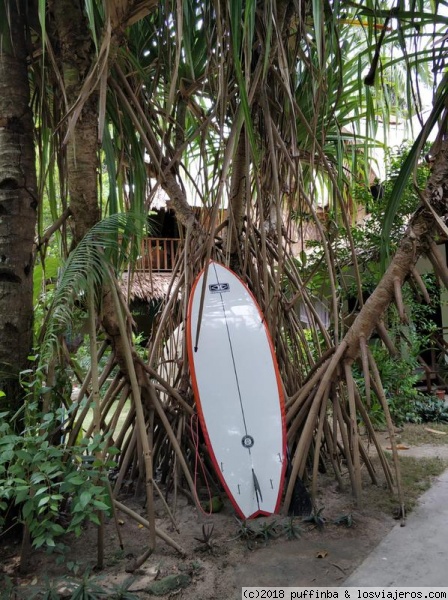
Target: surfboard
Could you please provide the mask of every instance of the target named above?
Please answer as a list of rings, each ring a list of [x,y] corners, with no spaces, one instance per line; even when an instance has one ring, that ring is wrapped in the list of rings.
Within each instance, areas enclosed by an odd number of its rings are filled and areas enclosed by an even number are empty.
[[[261,311],[252,293],[237,275],[221,264],[211,261],[195,280],[189,300],[187,320],[187,351],[198,414],[207,447],[216,472],[238,515],[244,519],[278,512],[281,500],[286,464],[286,430],[283,391],[272,341]]]

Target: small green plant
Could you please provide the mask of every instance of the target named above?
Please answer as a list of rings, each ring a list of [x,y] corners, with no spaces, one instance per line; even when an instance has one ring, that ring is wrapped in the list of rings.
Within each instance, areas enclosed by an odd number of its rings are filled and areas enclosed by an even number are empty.
[[[122,584],[112,586],[111,595],[107,597],[111,600],[139,600],[140,596],[130,591],[129,589],[136,581],[135,577],[128,577]]]
[[[35,587],[31,590],[29,588],[25,591],[27,600],[60,600],[61,596],[61,589],[62,581],[59,579],[52,580],[45,575],[43,585]],[[67,586],[67,591],[71,591],[70,583]]]
[[[14,590],[14,584],[11,578],[6,575],[2,575],[0,578],[0,600],[9,600],[15,596],[13,596]]]
[[[80,579],[73,579],[65,577],[60,577],[53,579],[45,577],[42,584],[35,586],[15,586],[10,578],[5,578],[0,581],[2,588],[0,591],[0,600],[59,600],[63,597],[69,600],[101,600],[105,598],[109,600],[138,600],[139,596],[130,591],[129,589],[135,581],[135,577],[129,577],[122,583],[118,585],[114,585],[110,588],[103,585],[102,576],[92,577],[90,568],[88,568]]]
[[[90,577],[90,572],[88,569],[83,576],[80,582],[72,582],[73,588],[73,592],[69,600],[98,600],[104,598],[111,598],[111,592],[100,585],[100,578],[94,578]]]
[[[425,423],[429,422],[442,423],[448,423],[448,409],[443,400],[442,400],[428,396],[422,396],[422,398],[415,402],[413,414],[408,420],[413,423]]]
[[[236,519],[238,525],[237,532],[236,536],[231,539],[240,539],[245,541],[248,548],[253,550],[253,543],[255,542],[257,535],[256,529],[246,520],[242,520]]]
[[[261,541],[265,544],[272,539],[278,538],[281,532],[276,520],[265,520],[259,524],[254,523],[237,519],[238,525],[239,525],[237,535],[234,539],[241,539],[245,541],[249,549],[253,549],[255,544]]]
[[[213,525],[209,525],[203,524],[202,527],[202,538],[193,538],[197,541],[202,545],[196,549],[203,551],[213,552],[214,545],[212,539],[214,527]]]
[[[266,544],[270,540],[279,537],[280,533],[278,527],[277,522],[273,520],[271,521],[266,520],[261,524],[256,533],[256,537],[262,540]]]
[[[288,540],[299,539],[303,533],[303,529],[298,525],[294,517],[289,517],[283,524],[283,532]]]
[[[348,513],[340,516],[333,520],[332,523],[339,526],[344,526],[348,528],[354,527],[355,523],[352,513]]]
[[[321,507],[319,510],[315,511],[309,516],[302,518],[302,523],[307,523],[313,525],[316,529],[322,530],[326,523],[326,519],[323,515],[324,507]]]

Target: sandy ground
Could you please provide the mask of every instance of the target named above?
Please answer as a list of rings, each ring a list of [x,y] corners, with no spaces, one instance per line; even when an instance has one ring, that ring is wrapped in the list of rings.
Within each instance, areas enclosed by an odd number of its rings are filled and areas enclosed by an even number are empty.
[[[114,521],[107,522],[105,537],[105,568],[100,572],[92,572],[95,583],[108,590],[106,597],[113,599],[119,586],[125,584],[135,598],[149,598],[151,587],[157,581],[173,587],[160,598],[181,598],[185,600],[235,600],[241,598],[241,586],[340,586],[396,523],[391,514],[382,513],[372,500],[373,490],[378,494],[378,488],[367,482],[364,487],[361,508],[355,508],[347,482],[346,491],[340,491],[333,477],[322,475],[316,504],[323,519],[322,528],[297,518],[277,516],[250,521],[250,536],[235,516],[232,506],[225,498],[222,511],[212,515],[200,514],[183,495],[178,497],[175,513],[178,531],[174,529],[161,503],[157,503],[157,527],[163,530],[185,550],[185,556],[181,555],[163,541],[158,540],[156,549],[139,570],[130,575],[126,571],[133,559],[143,552],[148,542],[148,531],[129,517],[121,513],[119,528],[124,548],[120,548],[119,539]],[[32,593],[53,582],[61,598],[68,597],[67,586],[75,570],[79,576],[87,570],[95,568],[97,529],[89,525],[80,539],[67,539],[68,551],[64,564],[56,565],[54,556],[34,551],[26,573],[19,575],[17,568],[19,543],[12,539],[0,541],[0,600],[30,598]],[[448,458],[446,446],[412,449],[412,455],[441,455]],[[145,518],[145,511],[142,500],[130,496],[120,499]],[[200,541],[206,531],[212,531],[208,545]],[[7,593],[8,577],[17,592]],[[296,535],[291,540],[292,526]],[[383,443],[387,448],[388,441],[386,436]]]
[[[187,585],[184,589],[175,588],[161,597],[191,600],[232,599],[241,598],[241,587],[262,585],[279,586],[338,586],[360,563],[395,523],[391,516],[365,509],[355,510],[350,495],[338,492],[336,484],[330,483],[325,490],[321,516],[326,520],[320,530],[314,523],[303,523],[300,517],[293,518],[277,516],[250,521],[251,533],[248,539],[245,530],[236,518],[229,502],[225,500],[222,512],[209,516],[201,514],[182,497],[178,500],[176,515],[178,534],[159,506],[157,524],[185,549],[186,556],[182,556],[160,539],[155,551],[139,570],[130,575],[126,571],[135,556],[139,556],[147,546],[148,531],[126,515],[120,514],[120,531],[125,549],[121,551],[114,521],[107,522],[105,541],[105,570],[94,574],[96,583],[112,591],[124,582],[133,579],[131,589],[137,597],[146,598],[152,582],[174,575],[180,575],[179,583]],[[19,576],[17,572],[19,543],[11,541],[0,547],[0,572],[12,578],[23,598],[28,598],[31,591],[45,586],[47,579],[55,580],[62,598],[66,582],[70,579],[66,567],[56,565],[53,557],[41,552],[33,553],[27,573]],[[80,539],[72,538],[67,541],[69,548],[66,563],[82,573],[96,564],[96,529],[89,526]],[[145,517],[145,511],[141,502],[128,497],[125,503]],[[209,542],[210,547],[199,541],[203,536],[203,528],[208,531],[214,527]],[[333,523],[343,516],[348,516],[350,527]],[[291,524],[297,537],[291,539]],[[2,600],[16,596],[0,596]]]

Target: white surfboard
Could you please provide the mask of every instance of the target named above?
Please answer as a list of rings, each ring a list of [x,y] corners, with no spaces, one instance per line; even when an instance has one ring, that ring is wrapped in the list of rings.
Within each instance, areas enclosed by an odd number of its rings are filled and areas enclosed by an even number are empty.
[[[187,323],[187,350],[198,413],[208,449],[218,475],[239,516],[245,519],[278,512],[281,500],[286,462],[286,433],[283,396],[279,373],[271,339],[258,304],[245,284],[230,270],[213,260],[195,281],[190,298]],[[200,315],[201,297],[204,286],[206,276],[203,306]]]

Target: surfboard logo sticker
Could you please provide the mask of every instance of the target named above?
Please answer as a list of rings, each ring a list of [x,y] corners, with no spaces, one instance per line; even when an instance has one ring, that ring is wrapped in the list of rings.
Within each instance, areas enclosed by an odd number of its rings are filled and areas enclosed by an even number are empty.
[[[242,445],[246,448],[251,448],[254,444],[254,439],[253,437],[249,435],[245,435],[242,439]]]
[[[213,284],[209,284],[209,291],[212,293],[216,293],[229,292],[230,290],[230,284],[228,283],[217,283]]]

